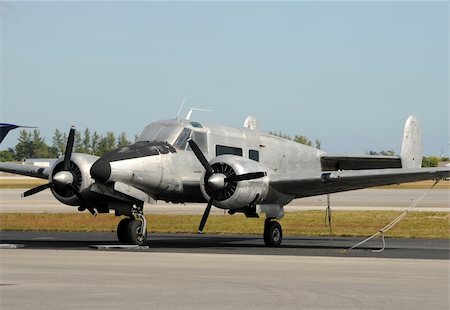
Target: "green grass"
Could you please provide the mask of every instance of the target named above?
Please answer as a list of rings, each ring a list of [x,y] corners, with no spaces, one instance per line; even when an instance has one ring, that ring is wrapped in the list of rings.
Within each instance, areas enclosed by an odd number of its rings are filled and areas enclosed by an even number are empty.
[[[5,213],[0,215],[0,230],[39,231],[114,231],[120,219],[111,214],[100,215],[95,218],[88,214],[39,214]],[[402,212],[388,211],[334,211],[332,220],[333,236],[356,236],[360,237],[372,235],[397,217]],[[396,226],[387,233],[387,237],[416,238],[441,238],[450,239],[450,212],[411,212]],[[329,236],[329,229],[324,220],[324,212],[318,211],[288,213],[280,222],[283,227],[284,236]],[[211,215],[203,232],[210,234],[239,234],[258,235],[262,234],[265,219],[248,219],[241,215],[228,216],[224,215]],[[147,215],[149,233],[195,233],[202,215]]]

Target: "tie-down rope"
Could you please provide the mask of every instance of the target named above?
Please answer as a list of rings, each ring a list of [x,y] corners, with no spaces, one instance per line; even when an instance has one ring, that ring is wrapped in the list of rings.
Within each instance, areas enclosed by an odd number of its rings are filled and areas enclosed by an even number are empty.
[[[420,203],[429,192],[440,180],[437,180],[429,189],[418,198],[403,212],[395,219],[380,230],[376,233],[362,241],[350,248],[348,249],[350,250],[354,249],[374,238],[379,235],[381,235],[383,245],[381,249],[376,250],[372,250],[372,252],[377,253],[384,251],[386,245],[384,235],[385,231],[386,232],[392,228],[399,222],[414,208]]]

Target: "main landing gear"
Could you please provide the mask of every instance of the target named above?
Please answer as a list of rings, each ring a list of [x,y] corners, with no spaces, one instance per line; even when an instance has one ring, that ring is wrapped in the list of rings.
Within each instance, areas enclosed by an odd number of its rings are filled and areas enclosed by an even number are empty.
[[[139,245],[145,245],[147,236],[147,224],[142,209],[135,209],[129,218],[125,218],[120,221],[117,228],[117,236],[120,243]]]
[[[282,229],[280,224],[276,221],[272,221],[272,218],[266,218],[264,228],[264,242],[266,246],[273,247],[277,247],[281,245],[282,239]]]

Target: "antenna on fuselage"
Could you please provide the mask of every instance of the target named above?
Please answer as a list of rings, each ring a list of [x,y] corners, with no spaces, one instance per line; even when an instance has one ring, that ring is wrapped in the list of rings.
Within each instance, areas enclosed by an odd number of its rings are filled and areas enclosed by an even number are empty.
[[[180,114],[184,105],[186,99],[185,96],[182,100],[178,113],[176,119],[178,120],[180,116]]]
[[[189,108],[188,111],[188,113],[186,117],[186,120],[190,120],[190,118],[192,114],[193,111],[199,111],[208,112],[212,112],[212,110],[197,108]]]

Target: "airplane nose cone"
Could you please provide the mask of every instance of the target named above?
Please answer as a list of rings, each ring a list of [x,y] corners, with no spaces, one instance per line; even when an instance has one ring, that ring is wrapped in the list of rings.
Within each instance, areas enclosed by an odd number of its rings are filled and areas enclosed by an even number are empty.
[[[69,171],[59,171],[61,172],[57,172],[53,177],[53,181],[61,185],[68,185],[72,183],[73,183],[73,176],[71,172]]]
[[[213,174],[208,180],[208,184],[212,189],[216,190],[220,190],[224,188],[225,188],[225,175],[220,173],[215,173],[217,174]]]
[[[110,178],[111,174],[111,168],[110,163],[106,160],[102,158],[100,158],[93,164],[91,168],[90,173],[93,179],[100,182],[104,183],[105,182]]]

